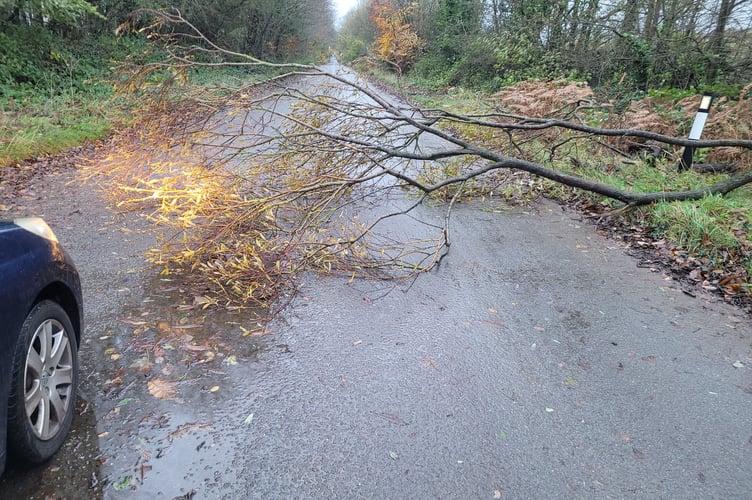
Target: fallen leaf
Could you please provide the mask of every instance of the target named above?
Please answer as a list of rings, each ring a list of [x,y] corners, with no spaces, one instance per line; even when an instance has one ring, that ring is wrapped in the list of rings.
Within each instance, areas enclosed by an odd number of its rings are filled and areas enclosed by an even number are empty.
[[[552,408],[550,408],[546,407],[545,410],[548,413],[553,413],[555,410]]]
[[[506,327],[502,323],[490,321],[483,320],[479,322],[482,323],[492,326],[490,327],[493,327],[499,329],[503,329]]]
[[[134,400],[135,399],[131,397],[127,397],[119,401],[117,405],[118,407],[123,406]]]
[[[152,364],[148,357],[144,357],[135,361],[131,364],[131,368],[135,368],[141,372],[149,372],[152,368]]]
[[[744,363],[740,361],[737,361],[732,364],[732,366],[735,368],[744,368],[745,364]]]
[[[641,358],[644,361],[651,364],[655,364],[656,362],[656,358],[653,356],[646,356]]]
[[[566,380],[564,382],[565,385],[570,386],[575,386],[577,385],[577,381],[572,376],[568,376]]]
[[[241,329],[243,332],[242,336],[245,337],[249,336],[253,337],[257,337],[271,335],[271,332],[265,329],[260,329],[252,331],[241,327]]]
[[[140,481],[142,485],[144,481],[144,477],[145,473],[150,471],[154,468],[150,465],[142,463],[139,468],[140,477]]]
[[[128,324],[135,326],[142,326],[147,324],[147,322],[145,321],[135,320],[128,318],[118,318],[119,321]]]
[[[162,379],[157,378],[148,381],[147,386],[151,395],[159,399],[174,399],[177,389],[176,384]]]
[[[250,413],[244,420],[244,424],[246,425],[250,425],[252,422],[254,417],[254,413]]]
[[[622,434],[621,433],[620,438],[623,442],[628,442],[632,439],[631,438],[628,434]]]
[[[130,487],[133,481],[133,477],[129,475],[130,476],[126,476],[116,483],[114,485],[114,489],[117,491],[121,491],[126,489]]]
[[[424,368],[433,367],[437,366],[437,362],[435,359],[429,358],[424,358],[420,363]]]
[[[238,365],[238,363],[237,359],[235,355],[230,355],[222,362],[225,364],[232,366]]]
[[[636,459],[644,459],[644,453],[640,450],[636,448],[633,447],[633,454]]]
[[[494,490],[493,498],[496,499],[501,499],[502,497],[501,491],[499,490]]]
[[[187,344],[182,346],[183,349],[194,352],[201,352],[208,351],[212,349],[210,346],[205,346],[189,344]]]
[[[391,449],[388,453],[390,458],[394,460],[396,460],[400,457],[399,456],[395,451],[391,451]]]
[[[406,422],[401,419],[398,415],[389,413],[377,413],[375,414],[379,416],[390,422],[397,425],[408,425]]]
[[[210,388],[210,392],[215,393],[213,392],[217,392],[220,388],[220,386],[216,385]]]
[[[197,430],[201,430],[208,431],[212,429],[209,425],[196,422],[192,422],[188,423],[179,425],[176,429],[168,434],[166,438],[171,443],[175,438],[179,438]]]
[[[194,296],[194,306],[200,306],[205,309],[207,308],[215,302],[210,298],[203,295],[199,295],[201,296]]]

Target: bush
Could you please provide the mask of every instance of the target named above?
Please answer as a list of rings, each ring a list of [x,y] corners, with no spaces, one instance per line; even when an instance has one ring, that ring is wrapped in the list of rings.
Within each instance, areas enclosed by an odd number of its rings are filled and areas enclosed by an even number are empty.
[[[498,75],[497,68],[496,47],[497,43],[495,38],[489,37],[474,38],[466,45],[460,58],[452,68],[449,74],[449,83],[453,85],[461,85],[473,88],[487,89],[491,87],[494,80]]]
[[[367,55],[368,51],[368,46],[364,40],[350,35],[343,35],[339,37],[338,45],[339,51],[344,62],[348,63]]]
[[[55,42],[54,38],[48,30],[35,26],[29,27],[0,24],[0,59],[3,63],[0,67],[0,94],[14,93],[20,88],[42,86],[48,86],[56,72],[59,62],[54,60],[51,56],[62,45]]]

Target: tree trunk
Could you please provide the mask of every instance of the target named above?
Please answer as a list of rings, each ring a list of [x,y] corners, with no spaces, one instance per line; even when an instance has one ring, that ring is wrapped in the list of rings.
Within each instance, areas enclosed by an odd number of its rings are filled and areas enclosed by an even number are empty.
[[[712,83],[716,81],[720,73],[726,66],[725,41],[725,32],[728,21],[736,5],[736,0],[721,0],[721,3],[715,28],[711,36],[709,50],[711,58],[708,70],[708,82]]]

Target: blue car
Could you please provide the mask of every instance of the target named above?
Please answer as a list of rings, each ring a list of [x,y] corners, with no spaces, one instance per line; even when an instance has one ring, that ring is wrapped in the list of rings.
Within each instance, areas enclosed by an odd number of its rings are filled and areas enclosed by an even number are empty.
[[[79,275],[73,263],[47,224],[40,218],[28,218],[0,222],[0,475],[4,471],[7,455],[20,462],[36,464],[49,459],[62,445],[70,428],[76,404],[78,375],[78,349],[83,329],[83,305]]]

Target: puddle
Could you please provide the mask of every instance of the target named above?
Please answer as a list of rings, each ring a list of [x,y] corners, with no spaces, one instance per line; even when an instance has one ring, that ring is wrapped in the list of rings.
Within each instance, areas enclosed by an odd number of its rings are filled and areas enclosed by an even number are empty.
[[[110,498],[137,494],[142,497],[191,495],[191,491],[220,489],[233,469],[225,452],[227,440],[243,439],[240,434],[254,417],[242,406],[254,397],[247,389],[260,369],[256,358],[264,351],[284,354],[258,319],[259,314],[250,310],[228,311],[204,310],[190,300],[174,282],[156,276],[147,281],[144,294],[133,294],[131,301],[123,304],[117,317],[90,321],[81,351],[81,372],[79,410],[73,429],[63,448],[50,462],[34,468],[21,468],[9,463],[0,483],[3,498]]]
[[[108,332],[96,339],[97,356],[107,367],[96,375],[100,400],[98,404],[100,448],[105,497],[131,493],[184,495],[199,487],[204,492],[209,485],[217,485],[226,474],[224,469],[216,473],[207,464],[222,465],[222,443],[228,433],[227,427],[237,428],[248,416],[238,412],[229,420],[224,410],[231,412],[238,397],[246,396],[236,390],[249,385],[258,369],[257,360],[258,354],[275,346],[259,319],[259,313],[250,310],[228,311],[205,310],[182,290],[177,281],[154,277],[148,283],[142,301],[126,305]]]

